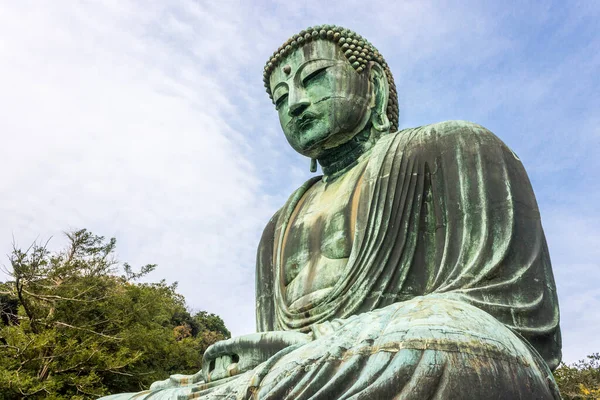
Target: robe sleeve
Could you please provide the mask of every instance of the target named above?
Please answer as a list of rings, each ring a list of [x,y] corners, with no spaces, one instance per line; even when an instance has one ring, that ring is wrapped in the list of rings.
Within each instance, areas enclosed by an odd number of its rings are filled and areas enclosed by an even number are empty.
[[[484,127],[464,121],[448,121],[398,134],[387,152],[378,180],[389,174],[398,176],[388,186],[388,216],[384,215],[386,204],[374,196],[370,211],[385,227],[373,239],[374,228],[366,227],[366,238],[377,244],[381,255],[375,266],[367,268],[377,276],[367,279],[370,294],[361,306],[362,310],[379,308],[393,302],[420,296],[434,296],[467,302],[490,314],[533,346],[553,370],[561,360],[561,343],[557,295],[548,251],[537,204],[531,185],[521,161],[503,142]]]
[[[276,225],[280,211],[278,211],[271,219],[264,230],[259,244],[257,253],[255,286],[256,296],[256,320],[257,332],[274,331],[274,310],[273,287],[274,276],[273,265],[273,255],[275,231]]]

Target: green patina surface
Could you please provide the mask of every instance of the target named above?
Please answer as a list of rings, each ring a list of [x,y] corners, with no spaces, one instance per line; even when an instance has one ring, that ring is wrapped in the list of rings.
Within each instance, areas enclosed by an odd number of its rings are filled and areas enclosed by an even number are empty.
[[[266,64],[264,78],[269,95],[275,104],[286,139],[296,151],[320,163],[325,175],[309,179],[268,222],[258,249],[256,286],[257,334],[233,338],[213,345],[204,355],[202,371],[192,376],[175,376],[154,384],[148,392],[118,395],[110,398],[295,399],[481,399],[560,399],[550,370],[559,364],[561,352],[558,305],[550,261],[535,197],[522,163],[503,142],[483,127],[466,121],[450,121],[396,132],[398,111],[395,88],[389,68],[375,48],[361,36],[333,25],[306,29],[286,42]]]

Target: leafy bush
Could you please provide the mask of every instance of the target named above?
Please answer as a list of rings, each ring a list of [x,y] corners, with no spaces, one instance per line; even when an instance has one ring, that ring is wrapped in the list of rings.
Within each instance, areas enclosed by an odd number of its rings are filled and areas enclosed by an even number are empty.
[[[600,399],[600,353],[595,353],[588,356],[586,360],[582,360],[571,365],[567,365],[563,363],[554,371],[554,376],[564,399]]]
[[[25,251],[15,248],[10,257],[10,267],[7,271],[13,280],[0,284],[0,399],[34,398],[81,399],[112,393],[144,390],[154,381],[165,379],[172,373],[196,373],[201,367],[201,355],[210,344],[231,336],[222,321],[217,315],[200,312],[193,316],[187,310],[184,298],[176,292],[176,284],[134,282],[154,269],[156,265],[146,265],[136,272],[127,264],[120,265],[114,258],[116,240],[94,235],[85,230],[68,233],[69,245],[63,252],[51,253],[42,245],[35,244]],[[124,275],[116,274],[121,269]]]

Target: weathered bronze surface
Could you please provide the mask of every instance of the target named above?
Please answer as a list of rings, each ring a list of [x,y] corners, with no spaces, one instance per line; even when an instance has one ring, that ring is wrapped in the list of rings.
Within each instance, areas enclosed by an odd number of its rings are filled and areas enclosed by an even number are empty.
[[[319,162],[325,175],[310,179],[296,191],[268,223],[258,248],[256,285],[257,333],[220,342],[205,352],[203,370],[194,376],[176,376],[154,384],[148,392],[113,396],[108,398],[304,399],[560,399],[551,371],[561,360],[561,346],[557,298],[548,251],[534,194],[521,161],[499,138],[481,126],[466,121],[450,121],[396,132],[398,109],[393,81],[386,62],[372,45],[355,33],[331,25],[306,30],[287,41],[268,62],[264,74],[267,90],[275,103],[285,136],[296,151]]]

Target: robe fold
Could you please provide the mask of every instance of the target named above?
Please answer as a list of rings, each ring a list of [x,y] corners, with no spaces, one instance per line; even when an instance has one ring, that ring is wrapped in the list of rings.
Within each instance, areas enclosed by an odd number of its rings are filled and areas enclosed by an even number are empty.
[[[548,251],[533,190],[520,160],[500,139],[482,126],[463,121],[449,121],[432,125],[405,130],[382,137],[373,149],[362,179],[352,252],[341,278],[327,297],[298,312],[288,308],[282,278],[282,255],[283,240],[291,215],[302,196],[319,178],[312,178],[297,190],[271,220],[264,231],[258,250],[256,284],[257,331],[290,330],[309,331],[312,325],[371,311],[421,296],[460,301],[476,307],[493,317],[532,346],[553,370],[561,360],[561,343],[557,297]]]

